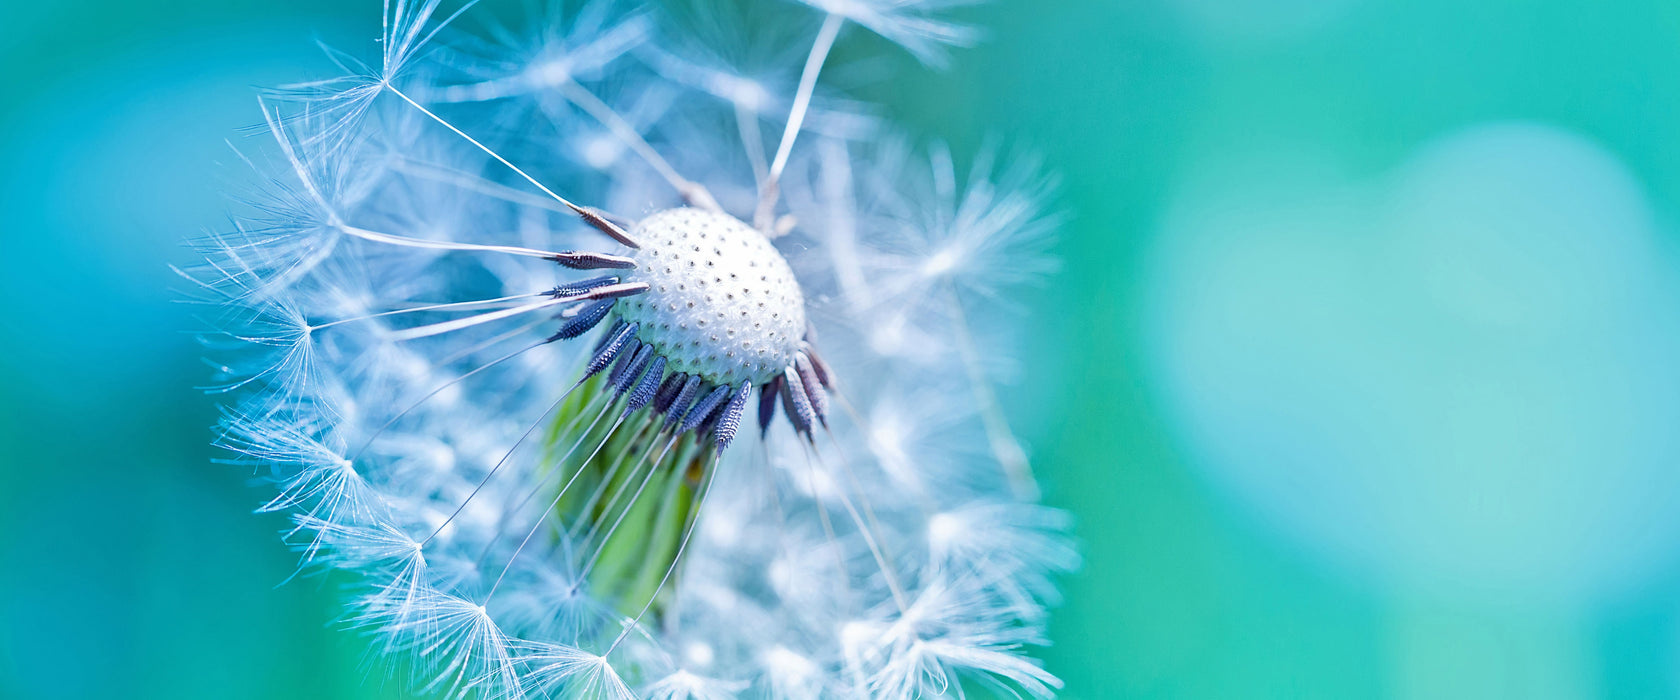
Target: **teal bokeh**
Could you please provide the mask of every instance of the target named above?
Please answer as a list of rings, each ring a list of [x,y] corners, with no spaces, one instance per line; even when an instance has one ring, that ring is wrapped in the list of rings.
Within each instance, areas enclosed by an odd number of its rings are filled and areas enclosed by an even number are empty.
[[[1073,214],[1058,247],[1065,269],[1050,285],[1028,292],[1031,369],[1001,392],[1033,450],[1050,501],[1078,515],[1088,566],[1072,581],[1045,657],[1073,698],[1643,698],[1680,696],[1680,429],[1680,261],[1674,250],[1680,179],[1680,6],[1667,2],[1289,0],[1001,1],[966,12],[990,37],[937,74],[895,57],[890,80],[863,88],[920,135],[948,138],[960,154],[996,137],[1038,149],[1063,178],[1063,205]],[[351,46],[379,22],[375,4],[187,2],[165,8],[78,0],[0,8],[0,190],[5,250],[0,256],[0,544],[0,697],[397,697],[393,687],[359,667],[363,641],[337,631],[331,582],[291,580],[293,558],[274,542],[282,521],[248,514],[260,495],[206,446],[216,403],[191,389],[209,374],[189,333],[198,309],[175,302],[180,239],[216,225],[246,174],[227,145],[257,120],[253,87],[320,75],[328,69],[310,39]],[[841,52],[878,48],[857,32],[843,37]]]

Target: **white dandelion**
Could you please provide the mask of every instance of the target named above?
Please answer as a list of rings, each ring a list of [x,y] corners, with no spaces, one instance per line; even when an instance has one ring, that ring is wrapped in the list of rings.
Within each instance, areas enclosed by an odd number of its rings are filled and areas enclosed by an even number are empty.
[[[329,50],[343,75],[266,92],[261,107],[276,169],[230,228],[199,241],[206,262],[187,272],[213,304],[219,331],[207,336],[226,406],[221,443],[277,490],[259,510],[292,515],[286,539],[302,553],[306,571],[337,569],[353,574],[346,622],[369,633],[421,692],[482,697],[637,698],[876,698],[962,696],[966,687],[1048,698],[1060,683],[1029,657],[1057,595],[1055,577],[1078,567],[1065,514],[1038,505],[1024,450],[1010,431],[992,377],[1009,356],[1006,328],[1011,290],[1051,270],[1042,245],[1058,220],[1042,208],[1052,186],[1031,163],[989,148],[961,178],[944,147],[920,157],[865,107],[822,84],[830,51],[847,26],[859,25],[934,63],[975,34],[939,14],[954,2],[827,0],[768,6],[738,33],[767,42],[793,36],[803,47],[707,45],[701,30],[649,9],[606,1],[549,11],[529,34],[492,26],[476,34],[455,26],[471,5],[440,13],[439,0],[387,2],[376,60]],[[802,56],[780,68],[742,56]]]

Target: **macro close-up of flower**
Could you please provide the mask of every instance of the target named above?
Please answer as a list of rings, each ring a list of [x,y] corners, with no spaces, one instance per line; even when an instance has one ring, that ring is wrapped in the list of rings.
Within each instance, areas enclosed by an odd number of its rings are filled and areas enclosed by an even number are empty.
[[[62,0],[0,4],[0,300],[0,700],[1286,700],[1570,700],[1680,698],[1680,204],[1680,12],[1671,0],[1287,0]]]
[[[869,109],[822,82],[835,38],[850,24],[872,30],[930,62],[973,34],[918,3],[819,3],[758,8],[750,26],[708,18],[713,38],[648,9],[601,1],[539,17],[531,31],[466,34],[437,1],[386,4],[376,64],[329,48],[345,75],[272,89],[261,100],[276,159],[288,167],[259,188],[233,226],[196,242],[207,262],[186,270],[223,328],[206,336],[227,398],[220,443],[279,490],[261,510],[286,513],[295,525],[284,538],[304,556],[304,574],[331,567],[354,575],[347,623],[378,638],[379,663],[404,662],[421,690],[499,697],[925,697],[962,695],[964,686],[1049,698],[1062,683],[1028,656],[1058,595],[1055,577],[1078,568],[1066,514],[1035,504],[1037,489],[988,379],[1010,345],[967,319],[1005,315],[1011,287],[1046,274],[1052,181],[1029,162],[988,150],[960,172],[943,146],[912,147]],[[790,42],[812,23],[805,60],[743,68],[732,63],[797,51],[759,38],[783,22]]]

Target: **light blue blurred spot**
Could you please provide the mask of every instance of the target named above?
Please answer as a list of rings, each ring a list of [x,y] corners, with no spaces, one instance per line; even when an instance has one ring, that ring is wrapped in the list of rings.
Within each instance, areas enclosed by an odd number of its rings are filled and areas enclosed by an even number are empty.
[[[1335,176],[1333,170],[1270,156],[1193,181],[1163,227],[1149,311],[1158,384],[1184,443],[1215,481],[1286,537],[1334,564],[1405,592],[1505,606],[1571,607],[1600,602],[1639,583],[1671,561],[1680,532],[1680,444],[1673,426],[1680,425],[1680,303],[1671,255],[1660,247],[1641,188],[1614,156],[1574,134],[1552,127],[1501,122],[1461,131],[1426,145],[1391,173],[1365,182]]]

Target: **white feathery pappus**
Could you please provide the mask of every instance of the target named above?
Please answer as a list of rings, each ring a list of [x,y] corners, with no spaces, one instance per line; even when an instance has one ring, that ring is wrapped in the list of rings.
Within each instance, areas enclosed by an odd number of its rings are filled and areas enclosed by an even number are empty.
[[[997,148],[977,156],[964,179],[941,146],[922,159],[863,106],[821,83],[831,50],[847,26],[860,26],[935,64],[975,32],[939,16],[952,2],[849,0],[755,7],[752,25],[677,23],[650,9],[610,1],[551,7],[526,34],[495,25],[469,33],[470,4],[441,13],[438,0],[387,2],[376,63],[329,48],[343,75],[266,92],[261,104],[279,168],[225,230],[197,241],[206,262],[182,273],[199,284],[219,331],[206,336],[228,398],[221,443],[279,488],[262,510],[287,513],[307,571],[338,569],[355,575],[347,622],[378,637],[377,652],[407,659],[417,691],[485,697],[648,698],[864,698],[961,696],[965,687],[1050,698],[1060,683],[1025,653],[1044,639],[1045,610],[1058,601],[1054,578],[1079,566],[1065,514],[1044,507],[992,383],[1010,343],[991,334],[1010,288],[1050,269],[1043,249],[1059,218],[1043,210],[1053,184],[1027,159],[1001,164]],[[756,43],[785,34],[803,44],[799,61],[764,61]],[[970,322],[982,302],[988,323]]]

